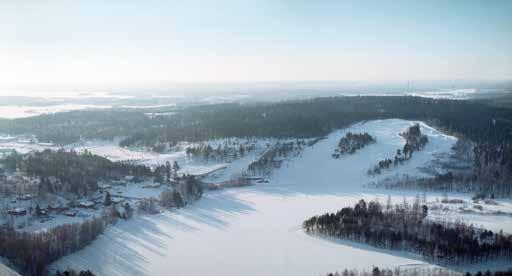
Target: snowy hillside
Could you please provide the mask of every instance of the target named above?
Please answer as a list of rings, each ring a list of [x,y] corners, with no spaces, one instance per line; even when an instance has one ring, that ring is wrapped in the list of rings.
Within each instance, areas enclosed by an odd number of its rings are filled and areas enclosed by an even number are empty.
[[[307,235],[301,227],[303,220],[314,215],[352,205],[361,198],[372,200],[377,197],[382,203],[390,192],[394,201],[402,201],[405,195],[411,201],[416,194],[412,192],[403,193],[366,189],[364,185],[377,179],[406,173],[412,175],[421,174],[417,168],[430,162],[436,153],[448,152],[456,139],[421,123],[421,131],[428,136],[429,142],[423,150],[414,153],[412,159],[375,177],[367,176],[366,171],[378,160],[392,156],[405,140],[398,134],[414,123],[409,121],[394,119],[361,123],[333,133],[315,145],[305,149],[301,156],[288,162],[273,174],[269,183],[237,189],[229,189],[206,193],[202,199],[186,208],[153,216],[140,217],[127,221],[123,221],[110,228],[87,248],[62,259],[52,265],[52,269],[64,269],[68,267],[90,269],[101,275],[317,275],[346,268],[370,269],[374,266],[387,267],[427,265],[420,257],[412,254],[373,248],[356,243],[324,239]],[[347,131],[368,133],[376,138],[376,142],[353,154],[334,159],[331,155],[339,140]],[[501,216],[481,216],[473,214],[460,217],[478,225],[491,220],[486,226],[503,228],[508,232],[512,232],[512,222],[505,222]],[[427,194],[429,202],[441,194]],[[491,221],[500,221],[499,225]],[[461,195],[467,199],[468,195]]]

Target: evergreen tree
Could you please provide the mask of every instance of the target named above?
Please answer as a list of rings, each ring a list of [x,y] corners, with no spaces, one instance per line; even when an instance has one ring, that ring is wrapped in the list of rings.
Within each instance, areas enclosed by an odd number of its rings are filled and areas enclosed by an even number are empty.
[[[106,206],[110,206],[112,204],[111,197],[110,193],[107,191],[106,191],[103,204]]]

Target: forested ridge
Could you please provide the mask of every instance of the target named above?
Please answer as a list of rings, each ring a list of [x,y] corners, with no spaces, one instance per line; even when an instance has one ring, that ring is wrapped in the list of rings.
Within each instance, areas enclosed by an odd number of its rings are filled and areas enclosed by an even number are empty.
[[[315,233],[368,244],[376,247],[397,250],[403,250],[421,254],[427,259],[438,263],[453,264],[464,264],[479,261],[491,260],[503,258],[508,260],[512,259],[512,235],[508,235],[477,228],[461,223],[434,222],[427,219],[428,207],[421,204],[418,199],[411,207],[406,203],[394,206],[388,203],[385,207],[374,201],[368,203],[361,199],[354,207],[346,207],[335,213],[328,213],[307,219],[303,224],[306,231],[310,233]]]
[[[47,149],[43,151],[20,154],[14,153],[3,158],[0,162],[7,170],[24,172],[29,176],[40,179],[39,189],[43,192],[50,192],[52,193],[64,191],[79,194],[86,194],[97,189],[98,181],[105,180],[118,180],[125,176],[144,177],[150,177],[155,175],[148,166],[141,165],[137,165],[126,162],[113,162],[105,158],[86,151],[82,153],[71,151],[59,150],[55,151]],[[50,181],[54,179],[58,181]]]
[[[405,96],[365,96],[363,97],[331,97],[273,103],[247,104],[223,104],[188,107],[170,116],[146,116],[142,111],[124,110],[100,110],[76,111],[44,115],[34,117],[0,121],[0,128],[4,132],[12,134],[34,133],[42,141],[52,141],[58,143],[69,143],[77,141],[80,137],[111,139],[115,137],[125,137],[122,145],[145,144],[152,144],[158,141],[195,141],[226,137],[316,137],[325,135],[332,130],[358,121],[376,119],[398,118],[433,122],[449,131],[463,134],[473,141],[499,141],[510,136],[512,125],[512,110],[468,101],[439,99]]]
[[[217,138],[234,137],[258,137],[299,138],[321,137],[332,131],[360,121],[376,119],[401,118],[411,120],[421,120],[444,131],[474,142],[474,170],[470,178],[485,183],[496,183],[498,188],[491,188],[486,192],[509,196],[512,190],[509,184],[512,178],[512,109],[502,108],[477,102],[405,96],[356,96],[352,97],[330,97],[272,103],[234,104],[222,104],[190,107],[179,110],[175,109],[173,115],[146,116],[143,111],[123,110],[111,110],[77,111],[45,115],[29,118],[0,121],[0,130],[10,134],[34,133],[40,141],[50,141],[62,144],[74,142],[81,138],[94,138],[111,139],[123,136],[120,146],[148,146],[152,148],[163,143],[175,144],[180,141],[203,141]]]

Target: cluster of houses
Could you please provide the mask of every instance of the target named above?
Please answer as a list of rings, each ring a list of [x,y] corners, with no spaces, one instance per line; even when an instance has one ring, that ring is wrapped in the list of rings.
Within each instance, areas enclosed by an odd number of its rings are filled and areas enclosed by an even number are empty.
[[[118,217],[125,218],[129,216],[132,202],[140,198],[125,196],[122,190],[114,189],[114,186],[124,186],[133,179],[130,177],[125,177],[124,179],[107,183],[98,183],[98,192],[93,196],[75,200],[69,200],[62,198],[55,198],[47,203],[41,203],[37,194],[20,194],[7,201],[9,207],[4,210],[4,214],[9,215],[6,218],[12,223],[23,225],[33,219],[37,219],[42,223],[57,218],[54,216],[85,217],[89,216],[96,211],[104,209],[107,206],[114,208]],[[8,178],[13,178],[12,181],[18,183],[23,182],[26,187],[33,187],[32,183],[33,179],[20,175],[9,175]],[[141,188],[158,188],[163,185],[159,183],[143,183]],[[180,180],[173,179],[171,184],[178,185]],[[3,175],[0,167],[0,177]]]
[[[8,210],[6,214],[14,216],[19,217],[25,216],[31,214],[40,217],[46,217],[52,213],[56,214],[60,214],[71,217],[74,217],[78,215],[80,209],[84,209],[97,210],[99,206],[103,206],[105,203],[105,197],[108,192],[104,192],[94,199],[86,200],[81,200],[74,204],[66,204],[67,206],[63,204],[54,205],[50,204],[45,208],[39,207],[39,204],[36,208],[30,207],[19,207],[26,204],[18,204],[17,200],[18,201],[27,201],[32,199],[37,196],[30,194],[25,194],[18,196],[15,200],[11,200],[11,204],[15,204],[19,205]],[[123,203],[125,199],[122,197],[116,196],[112,196],[109,200],[109,204],[119,205],[119,203]],[[104,188],[107,189],[106,185]]]

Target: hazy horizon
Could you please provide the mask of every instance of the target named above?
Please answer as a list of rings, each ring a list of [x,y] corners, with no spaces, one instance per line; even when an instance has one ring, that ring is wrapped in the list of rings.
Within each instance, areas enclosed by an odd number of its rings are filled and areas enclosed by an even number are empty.
[[[113,2],[91,1],[1,1],[0,6],[0,74],[0,86],[3,90],[20,91],[29,87],[54,90],[64,87],[68,89],[134,87],[157,87],[162,84],[277,82],[403,82],[444,81],[461,80],[496,81],[512,79],[512,18],[508,13],[512,8],[511,1],[443,1],[421,2],[399,1],[324,1],[315,3],[304,1],[260,1],[252,3],[225,0],[221,1],[154,1],[141,5],[134,1]]]

